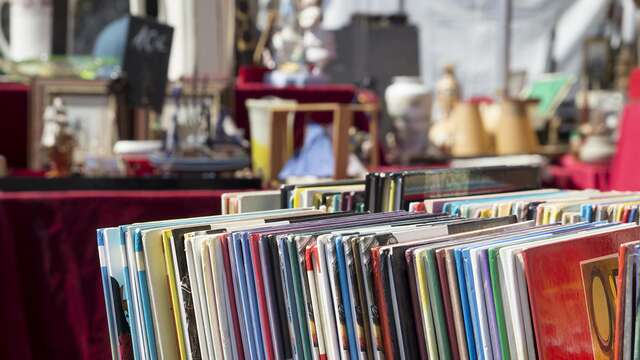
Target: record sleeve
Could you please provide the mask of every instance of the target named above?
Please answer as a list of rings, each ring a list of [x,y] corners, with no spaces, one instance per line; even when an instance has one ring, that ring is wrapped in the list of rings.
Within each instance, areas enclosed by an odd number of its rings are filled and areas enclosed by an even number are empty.
[[[304,289],[302,279],[306,277],[306,268],[304,273],[301,273],[299,250],[296,240],[296,236],[286,236],[284,245],[288,248],[290,273],[292,274],[293,295],[295,308],[292,310],[297,313],[298,321],[298,327],[297,332],[301,337],[302,350],[305,358],[311,358],[312,354],[311,345],[308,328],[308,318],[306,292]],[[304,257],[301,261],[304,269]]]
[[[361,309],[362,322],[363,322],[362,326],[366,343],[367,360],[372,360],[374,357],[373,352],[374,352],[369,314],[369,308],[366,295],[366,285],[364,282],[364,277],[362,265],[362,259],[360,251],[360,243],[364,240],[364,236],[358,236],[353,238],[352,245],[352,250],[354,258],[354,270],[359,301]]]
[[[236,340],[240,340],[235,337],[233,320],[231,314],[231,300],[227,291],[223,254],[221,246],[222,240],[226,233],[209,235],[206,243],[209,253],[214,286],[214,292],[216,299],[216,309],[218,316],[222,346],[225,358],[237,358],[238,356]]]
[[[107,315],[107,320],[110,344],[112,356],[119,358],[118,339],[116,324],[116,308],[117,304],[114,304],[110,276],[109,274],[108,247],[105,243],[106,242],[105,229],[97,229],[97,239],[100,267],[101,277],[105,307]]]
[[[284,286],[280,268],[280,263],[275,235],[261,235],[259,242],[261,264],[269,317],[269,324],[273,338],[274,350],[278,356],[291,357],[292,349],[291,337],[289,333],[288,322],[286,312],[286,302],[284,292]]]
[[[385,358],[390,359],[394,359],[394,355],[399,353],[395,352],[395,351],[392,339],[392,327],[389,318],[388,305],[385,296],[385,292],[384,288],[381,261],[380,247],[375,247],[370,249],[371,255],[371,271],[375,296],[372,300],[376,305],[377,316],[379,316],[378,321],[378,326],[380,330],[382,343],[384,350]]]
[[[594,354],[592,346],[592,336],[604,335],[594,328],[588,309],[597,305],[593,286],[600,280],[600,285],[610,290],[609,281],[603,282],[609,275],[605,272],[596,270],[604,268],[591,266],[593,261],[604,256],[616,253],[620,244],[640,238],[639,227],[634,227],[619,229],[560,242],[545,244],[522,250],[524,269],[531,300],[531,307],[538,353],[543,358],[572,357],[591,358]],[[595,308],[598,314],[609,313],[610,334],[608,340],[600,350],[611,352],[613,328],[613,306],[604,308]],[[610,297],[606,295],[601,298],[600,305],[609,304]],[[565,286],[571,282],[583,284],[583,288]],[[564,258],[563,262],[553,262],[549,259]],[[558,295],[564,298],[563,302],[557,302]],[[582,281],[583,277],[582,271],[587,281]]]
[[[229,318],[233,328],[232,328],[236,349],[237,358],[245,358],[245,353],[248,354],[248,346],[241,330],[242,326],[240,318],[241,311],[238,305],[241,301],[237,296],[237,289],[234,283],[233,276],[235,269],[232,265],[230,254],[229,241],[230,234],[224,234],[220,240],[220,251],[224,268],[225,285],[228,298],[229,314]]]
[[[421,308],[419,295],[418,294],[418,280],[415,259],[415,254],[412,248],[405,252],[408,270],[408,277],[410,288],[409,286],[412,303],[413,312],[415,319],[416,334],[418,338],[418,344],[420,356],[422,358],[427,358],[426,342],[424,341],[425,337],[423,321],[424,321]]]
[[[300,328],[300,321],[303,321],[298,316],[296,301],[293,286],[293,275],[291,272],[290,259],[286,242],[286,236],[280,236],[276,239],[278,246],[278,252],[280,260],[279,265],[280,268],[275,271],[280,271],[283,284],[285,298],[288,333],[291,337],[291,355],[293,358],[304,357],[304,351],[302,343]]]
[[[261,360],[267,357],[266,347],[264,339],[270,338],[270,335],[266,334],[263,335],[263,326],[261,322],[261,317],[259,308],[256,284],[256,276],[254,276],[254,267],[255,267],[251,253],[251,249],[250,240],[248,232],[242,232],[242,243],[245,272],[245,274],[247,281],[247,292],[251,316],[252,332],[253,330],[257,354]]]
[[[323,241],[317,238],[316,243],[312,248],[312,254],[313,262],[319,264],[314,266],[316,276],[317,292],[321,307],[321,313],[323,316],[323,325],[327,348],[327,356],[332,359],[336,359],[340,358],[342,353],[340,348],[340,344],[338,338],[337,321],[333,306],[333,298],[331,292],[331,288],[328,271],[329,272],[327,263],[326,254]]]
[[[320,236],[318,240],[323,246],[318,250],[325,252],[328,274],[330,285],[330,293],[332,297],[333,309],[336,320],[336,326],[340,351],[343,358],[349,358],[350,346],[349,336],[347,330],[346,315],[342,300],[342,293],[340,287],[340,283],[338,269],[338,263],[335,243],[333,239],[333,235],[327,235],[325,236]]]
[[[359,242],[359,250],[361,262],[362,280],[366,298],[366,304],[370,327],[373,358],[377,360],[381,359],[385,359],[385,346],[381,321],[381,312],[378,307],[379,306],[378,297],[378,288],[374,279],[377,270],[374,265],[374,252],[378,252],[377,248],[394,242],[396,240],[389,234],[385,235],[372,235],[363,237]]]
[[[188,335],[186,331],[186,325],[183,325],[182,317],[180,309],[181,305],[178,295],[178,291],[175,272],[173,255],[171,251],[171,245],[172,235],[171,230],[164,230],[162,233],[162,243],[163,255],[167,272],[167,282],[169,283],[169,287],[171,302],[171,309],[176,330],[175,336],[177,337],[181,359],[186,360],[188,355],[191,351],[188,340]]]
[[[325,344],[325,331],[324,327],[320,301],[317,293],[316,276],[315,271],[320,272],[320,266],[317,260],[317,247],[315,244],[315,240],[311,240],[307,245],[305,249],[305,261],[307,280],[309,291],[309,296],[311,303],[311,310],[309,316],[309,326],[310,336],[313,347],[313,353],[314,359],[328,356]]]
[[[368,359],[368,348],[364,324],[363,310],[357,280],[356,269],[357,269],[355,257],[355,246],[357,235],[352,235],[343,241],[346,267],[347,282],[351,307],[352,320],[355,332],[356,348],[358,355],[358,359],[364,360]]]
[[[196,258],[196,262],[201,261],[202,277],[204,285],[206,304],[208,319],[210,327],[213,351],[216,357],[223,357],[225,353],[224,351],[222,330],[220,327],[220,322],[219,317],[223,315],[218,312],[218,302],[223,299],[216,298],[214,284],[214,279],[208,241],[209,236],[203,235],[198,235],[194,237],[194,247],[198,247],[198,252],[194,252],[194,257],[199,257],[200,259]]]
[[[347,266],[345,258],[345,250],[342,235],[335,235],[333,238],[337,265],[337,269],[339,284],[339,290],[341,294],[342,306],[342,310],[346,327],[349,347],[350,358],[354,360],[359,358],[355,329],[357,323],[354,319],[351,302],[352,300],[350,295],[347,271]]]
[[[175,282],[179,291],[177,292],[180,305],[178,308],[180,313],[188,349],[190,350],[191,358],[195,360],[201,359],[200,345],[198,337],[198,333],[194,310],[194,303],[189,275],[185,250],[185,242],[184,234],[197,231],[203,231],[211,228],[207,225],[201,226],[194,226],[172,229],[170,241],[174,272]]]

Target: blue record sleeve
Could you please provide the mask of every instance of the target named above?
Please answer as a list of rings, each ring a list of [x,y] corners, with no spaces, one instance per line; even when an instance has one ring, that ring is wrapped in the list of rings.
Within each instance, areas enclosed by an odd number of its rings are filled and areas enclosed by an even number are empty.
[[[242,337],[242,342],[245,354],[248,354],[251,359],[257,358],[255,347],[255,342],[251,325],[251,318],[247,296],[246,280],[244,272],[243,259],[242,255],[241,242],[238,232],[234,232],[229,235],[229,244],[228,248],[230,257],[230,262],[232,270],[232,279],[236,297],[236,304]]]
[[[158,359],[155,336],[150,297],[146,272],[146,268],[144,260],[142,240],[142,232],[140,228],[136,228],[133,233],[134,239],[134,250],[136,254],[136,260],[139,289],[139,294],[141,302],[145,329],[147,338],[146,344],[151,359]]]
[[[125,298],[128,305],[130,326],[131,326],[132,341],[134,354],[134,359],[143,359],[142,354],[145,353],[144,341],[141,328],[140,327],[141,325],[139,321],[139,308],[136,303],[133,294],[132,277],[134,276],[135,272],[130,269],[126,246],[126,236],[129,231],[130,225],[123,225],[119,227],[121,244],[121,254],[124,261],[122,270],[123,274],[125,291]]]
[[[108,249],[105,243],[106,241],[104,233],[105,229],[96,229],[99,257],[101,277],[103,288],[103,293],[107,315],[109,335],[112,357],[119,357],[118,344],[118,339],[116,325],[115,309],[114,307],[111,283],[109,272],[108,255]]]
[[[455,264],[457,276],[460,299],[460,304],[462,309],[464,326],[465,330],[469,359],[474,360],[478,358],[477,355],[476,346],[470,311],[468,295],[467,294],[467,289],[465,273],[460,249],[454,249],[453,253],[454,253]]]
[[[343,243],[343,237],[339,235],[334,238],[340,287],[342,299],[345,321],[349,341],[350,357],[352,360],[356,360],[358,359],[356,339],[351,307],[351,303],[348,285],[347,273],[344,248]]]
[[[479,322],[478,313],[478,305],[476,301],[475,281],[474,280],[469,248],[465,248],[461,250],[461,254],[466,281],[468,300],[469,298],[469,304],[472,326],[478,359],[484,359],[485,357],[484,345],[488,346],[491,344],[483,344]]]
[[[296,301],[293,286],[293,281],[291,271],[289,254],[285,236],[278,236],[277,242],[280,261],[280,269],[283,281],[287,316],[289,328],[289,334],[291,335],[292,355],[295,359],[303,356],[303,348],[301,336],[297,330],[300,326],[298,316],[296,309]]]

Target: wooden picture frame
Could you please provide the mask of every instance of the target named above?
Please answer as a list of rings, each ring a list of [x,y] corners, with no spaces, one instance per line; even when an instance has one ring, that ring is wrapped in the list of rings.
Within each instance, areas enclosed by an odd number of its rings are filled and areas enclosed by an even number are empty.
[[[29,168],[36,170],[41,170],[47,161],[41,146],[41,140],[44,122],[43,117],[45,110],[55,97],[60,97],[67,100],[73,99],[72,104],[67,104],[67,108],[71,122],[77,121],[74,117],[73,106],[86,100],[86,105],[82,111],[85,115],[95,107],[96,114],[102,111],[105,120],[112,116],[109,112],[110,98],[109,100],[108,80],[85,80],[72,78],[58,79],[41,78],[35,77],[31,82],[31,92],[29,102],[28,147],[27,151]]]

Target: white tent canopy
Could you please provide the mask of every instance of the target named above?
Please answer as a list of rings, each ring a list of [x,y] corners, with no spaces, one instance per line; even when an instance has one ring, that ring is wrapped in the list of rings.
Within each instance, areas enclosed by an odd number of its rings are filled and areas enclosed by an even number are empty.
[[[501,33],[500,18],[503,1],[487,0],[405,0],[405,8],[411,22],[420,28],[420,61],[422,76],[427,85],[433,86],[441,74],[442,67],[449,62],[455,64],[458,76],[463,86],[465,96],[482,95],[494,95],[498,89],[501,71],[498,67],[501,50]],[[552,29],[556,29],[553,55],[558,71],[579,72],[582,44],[585,37],[592,34],[603,21],[609,0],[513,0],[512,11],[511,58],[510,65],[512,71],[525,70],[530,78],[545,72],[549,56]],[[325,28],[334,29],[346,25],[353,13],[378,14],[390,14],[398,11],[400,2],[389,0],[327,0],[325,4]],[[633,10],[632,0],[623,0],[625,8]],[[633,24],[627,31],[627,37],[633,36]]]

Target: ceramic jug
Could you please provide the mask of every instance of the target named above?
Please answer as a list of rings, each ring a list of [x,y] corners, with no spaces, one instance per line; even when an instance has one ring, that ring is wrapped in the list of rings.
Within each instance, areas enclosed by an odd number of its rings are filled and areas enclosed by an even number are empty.
[[[496,147],[496,151],[498,155],[503,155],[526,154],[536,152],[539,145],[527,112],[527,102],[522,100],[506,98],[502,100],[500,106],[500,113],[495,135]]]
[[[469,102],[459,102],[454,106],[449,119],[453,127],[453,140],[452,155],[456,157],[475,157],[489,154],[491,149],[489,136],[485,130],[480,113],[478,104]]]
[[[5,58],[15,61],[20,61],[38,58],[50,55],[52,43],[53,7],[52,0],[0,0],[0,4],[7,3],[9,8],[10,36],[10,41],[0,27],[0,48]]]

